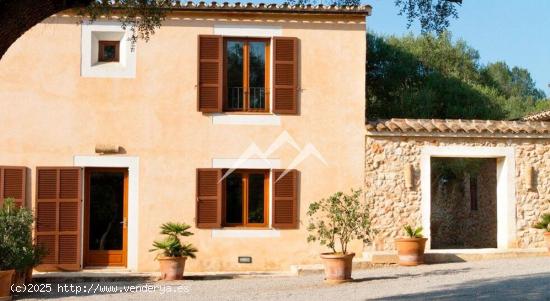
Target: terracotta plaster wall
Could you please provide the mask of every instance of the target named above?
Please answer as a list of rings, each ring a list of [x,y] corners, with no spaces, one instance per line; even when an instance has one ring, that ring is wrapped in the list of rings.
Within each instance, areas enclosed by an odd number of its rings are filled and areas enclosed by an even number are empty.
[[[370,204],[373,228],[379,231],[375,241],[377,249],[389,250],[394,249],[394,237],[405,235],[402,229],[405,224],[422,225],[420,167],[422,146],[457,146],[514,147],[515,157],[516,215],[516,241],[511,241],[508,247],[529,248],[544,248],[543,234],[531,226],[538,220],[542,213],[550,211],[550,164],[550,139],[528,139],[516,138],[510,139],[485,137],[481,138],[405,137],[389,137],[367,136],[366,140],[365,175],[365,198]],[[413,187],[409,189],[405,187],[403,167],[407,162],[414,167]],[[533,189],[527,189],[523,179],[526,166],[532,166],[535,172]]]
[[[181,14],[168,19],[147,44],[141,41],[137,45],[137,77],[132,79],[86,78],[80,77],[81,27],[71,17],[52,17],[28,31],[8,51],[0,62],[0,165],[25,165],[32,171],[31,203],[35,201],[35,166],[72,166],[74,155],[94,155],[95,144],[116,144],[124,147],[127,155],[139,157],[139,234],[138,267],[140,271],[156,270],[155,254],[147,252],[153,240],[159,237],[158,226],[165,221],[183,221],[195,225],[195,169],[211,167],[213,158],[237,158],[253,142],[264,150],[283,132],[288,132],[301,148],[311,142],[326,160],[327,166],[313,157],[301,162],[300,215],[300,230],[282,230],[279,238],[212,238],[210,230],[193,229],[196,234],[188,239],[199,248],[198,258],[187,263],[188,271],[287,270],[289,265],[319,262],[318,254],[322,249],[306,242],[305,213],[309,203],[339,190],[362,187],[364,166],[364,121],[366,33],[364,19],[348,17],[342,19],[290,16]],[[280,26],[284,36],[298,37],[300,41],[300,116],[281,116],[281,126],[213,125],[210,116],[197,112],[197,35],[213,33],[213,25],[223,23]],[[281,167],[287,167],[299,152],[286,144],[271,156],[281,160]],[[236,263],[239,255],[253,256],[253,263],[246,265]],[[360,253],[362,245],[357,243],[354,250]]]

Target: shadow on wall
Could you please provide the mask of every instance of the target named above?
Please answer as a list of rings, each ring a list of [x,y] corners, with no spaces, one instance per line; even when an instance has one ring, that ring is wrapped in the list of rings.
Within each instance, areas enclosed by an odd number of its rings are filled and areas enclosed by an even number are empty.
[[[479,280],[469,281],[453,287],[439,287],[441,289],[433,292],[398,295],[374,300],[550,300],[549,292],[550,286],[550,273],[538,273],[540,274],[526,275],[488,280]]]

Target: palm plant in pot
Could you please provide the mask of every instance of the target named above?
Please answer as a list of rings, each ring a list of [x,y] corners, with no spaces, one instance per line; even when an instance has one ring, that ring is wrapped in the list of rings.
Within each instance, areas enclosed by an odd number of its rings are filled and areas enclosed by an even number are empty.
[[[550,213],[544,213],[541,217],[540,221],[533,226],[534,228],[544,230],[544,239],[545,239],[548,250],[550,253]]]
[[[0,300],[8,300],[10,297],[10,285],[15,282],[22,284],[26,279],[30,278],[33,267],[39,264],[44,254],[41,248],[37,247],[34,243],[32,237],[32,231],[33,215],[31,210],[17,206],[12,198],[7,198],[0,209]]]
[[[410,225],[406,225],[404,228],[406,235],[406,237],[396,239],[395,242],[398,253],[399,261],[399,265],[406,266],[415,266],[424,263],[424,254],[425,244],[428,238],[424,238],[422,234],[422,227],[413,227]]]
[[[199,251],[194,246],[182,242],[180,237],[187,237],[193,235],[193,233],[187,230],[192,227],[184,223],[177,223],[169,222],[161,225],[161,234],[166,235],[164,239],[153,242],[153,248],[149,251],[160,251],[156,259],[159,261],[161,274],[161,280],[179,280],[183,278],[183,274],[187,258],[196,258],[195,253]]]
[[[329,197],[310,204],[308,210],[309,224],[307,229],[309,232],[307,239],[308,242],[318,242],[322,245],[331,249],[331,252],[323,253],[321,255],[325,268],[325,281],[332,283],[346,282],[351,280],[352,266],[352,261],[355,253],[349,252],[348,246],[351,241],[364,239],[369,232],[370,226],[369,214],[367,205],[359,200],[361,194],[361,190],[352,190],[350,195],[342,192],[337,192]]]

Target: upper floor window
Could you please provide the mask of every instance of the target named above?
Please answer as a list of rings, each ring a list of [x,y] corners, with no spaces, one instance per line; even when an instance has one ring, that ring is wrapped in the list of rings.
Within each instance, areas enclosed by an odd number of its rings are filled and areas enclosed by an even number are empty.
[[[200,35],[199,39],[198,56],[198,110],[205,113],[234,112],[270,112],[278,114],[299,114],[298,97],[299,92],[298,83],[298,56],[298,39],[292,37],[254,38],[243,38],[225,37],[217,35]],[[273,59],[270,63],[270,50],[272,46]],[[269,74],[273,74],[272,79]]]
[[[231,111],[258,112],[264,112],[269,111],[269,39],[245,39],[229,38],[224,41],[224,111]]]

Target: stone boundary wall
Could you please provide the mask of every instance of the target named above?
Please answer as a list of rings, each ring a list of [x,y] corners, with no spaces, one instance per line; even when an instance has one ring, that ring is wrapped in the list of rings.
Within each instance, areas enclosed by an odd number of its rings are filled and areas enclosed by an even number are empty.
[[[515,168],[516,202],[516,219],[517,240],[509,247],[528,248],[541,248],[545,246],[542,231],[531,228],[543,212],[550,212],[550,139],[540,138],[521,138],[521,136],[512,138],[478,137],[472,137],[414,136],[405,134],[399,135],[385,135],[368,133],[366,138],[365,153],[365,196],[370,205],[373,228],[378,231],[374,239],[374,249],[379,250],[394,250],[394,238],[403,235],[402,227],[406,224],[421,225],[421,171],[420,167],[422,146],[431,146],[514,147],[516,164]],[[405,186],[404,166],[408,163],[413,165],[413,185],[410,189]],[[533,189],[527,189],[523,179],[526,168],[530,164],[533,168]]]

